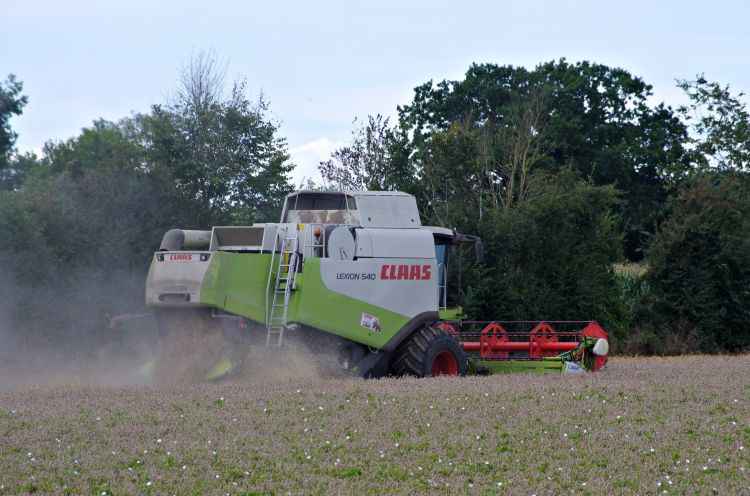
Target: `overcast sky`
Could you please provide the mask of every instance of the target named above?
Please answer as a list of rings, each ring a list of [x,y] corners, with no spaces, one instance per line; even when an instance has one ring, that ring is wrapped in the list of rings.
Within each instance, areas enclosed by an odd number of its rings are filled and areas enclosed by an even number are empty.
[[[227,61],[230,79],[245,78],[253,98],[262,90],[298,167],[293,175],[296,183],[303,176],[317,177],[317,162],[326,159],[333,148],[349,142],[353,118],[376,114],[395,116],[397,106],[410,103],[414,87],[429,80],[460,79],[472,62],[533,66],[565,56],[570,62],[586,60],[624,68],[654,86],[655,99],[675,106],[683,101],[673,80],[691,78],[702,71],[708,79],[727,84],[735,91],[750,90],[750,3],[737,1],[521,1],[325,1],[293,2],[289,1],[83,0],[2,0],[0,31],[0,79],[13,72],[23,83],[29,102],[22,116],[13,120],[19,151],[39,150],[47,140],[66,140],[99,117],[115,121],[134,112],[147,112],[152,104],[163,102],[176,86],[180,65],[196,51],[214,50],[220,59]]]

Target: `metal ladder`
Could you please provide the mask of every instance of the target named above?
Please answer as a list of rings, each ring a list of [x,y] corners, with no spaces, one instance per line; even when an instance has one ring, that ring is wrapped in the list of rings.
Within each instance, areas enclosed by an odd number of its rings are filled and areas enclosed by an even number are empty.
[[[296,227],[292,229],[292,234],[289,227],[285,227],[280,247],[278,245],[278,236],[274,248],[274,254],[279,247],[280,249],[279,261],[275,276],[272,301],[268,318],[266,323],[267,333],[266,346],[274,346],[278,347],[282,345],[284,333],[287,326],[287,313],[291,291],[294,289],[294,280],[297,268],[297,251],[299,239]]]

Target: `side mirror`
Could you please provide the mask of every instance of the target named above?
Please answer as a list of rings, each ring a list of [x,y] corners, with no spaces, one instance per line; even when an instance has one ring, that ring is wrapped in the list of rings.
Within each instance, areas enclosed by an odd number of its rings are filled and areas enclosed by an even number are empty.
[[[481,239],[477,238],[475,241],[474,245],[474,249],[475,259],[477,263],[481,263],[483,260],[483,243]]]

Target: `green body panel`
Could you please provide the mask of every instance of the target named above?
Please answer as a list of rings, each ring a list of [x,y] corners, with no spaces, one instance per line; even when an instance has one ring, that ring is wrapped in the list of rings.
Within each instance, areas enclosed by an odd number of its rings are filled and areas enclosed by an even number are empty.
[[[548,373],[550,372],[561,373],[565,372],[565,361],[556,357],[540,360],[514,360],[492,361],[485,361],[481,360],[475,361],[470,361],[472,372],[476,372],[478,367],[482,367],[489,370],[490,374],[513,373],[527,372]]]
[[[319,258],[308,258],[305,262],[303,271],[296,274],[295,289],[291,292],[286,322],[303,324],[376,348],[382,348],[411,318],[329,290],[323,283],[320,272],[321,264]],[[213,252],[201,286],[201,305],[212,307],[265,324],[266,316],[266,297],[271,304],[273,286],[266,295],[271,254],[251,253]],[[380,318],[381,333],[360,326],[363,312]],[[278,263],[278,254],[274,258],[274,264]]]
[[[466,317],[463,310],[462,306],[458,306],[454,307],[451,307],[444,309],[439,310],[439,316],[440,320],[445,320],[452,321],[459,320]]]
[[[493,360],[469,359],[469,365],[470,373],[488,372],[494,374],[527,372],[546,373],[565,373],[567,368],[566,362],[575,363],[584,370],[592,370],[594,357],[589,351],[596,343],[597,339],[586,336],[581,336],[581,341],[575,349],[562,353],[558,356],[529,360]],[[575,357],[582,357],[581,361]]]
[[[305,261],[304,271],[297,275],[297,289],[292,294],[287,321],[302,323],[375,348],[381,348],[403,327],[409,322],[411,318],[329,290],[324,284],[321,277],[321,261],[317,258],[310,258]],[[381,332],[375,332],[360,326],[363,312],[380,318]]]
[[[266,293],[271,258],[271,254],[256,253],[252,254],[243,254],[227,252],[213,252],[211,257],[210,264],[201,285],[201,303],[207,306],[211,306],[231,313],[243,316],[260,323],[265,323]]]

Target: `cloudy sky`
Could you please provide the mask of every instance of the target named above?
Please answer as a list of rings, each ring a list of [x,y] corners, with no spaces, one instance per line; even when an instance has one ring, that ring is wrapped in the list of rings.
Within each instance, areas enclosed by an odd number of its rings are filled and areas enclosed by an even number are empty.
[[[654,86],[654,99],[676,105],[683,101],[673,81],[704,73],[708,79],[727,84],[735,91],[750,90],[750,2],[730,1],[538,1],[412,0],[347,1],[113,0],[3,0],[0,33],[0,79],[13,72],[22,82],[30,101],[22,116],[13,120],[19,151],[39,150],[45,141],[69,139],[97,118],[116,120],[162,102],[175,90],[180,65],[197,51],[213,50],[227,65],[230,79],[246,78],[251,96],[263,91],[298,166],[293,178],[317,177],[316,165],[336,147],[349,142],[353,118],[375,114],[395,116],[397,106],[410,103],[414,87],[428,80],[460,79],[473,61],[529,66],[563,57],[573,62],[585,59],[626,69]]]

